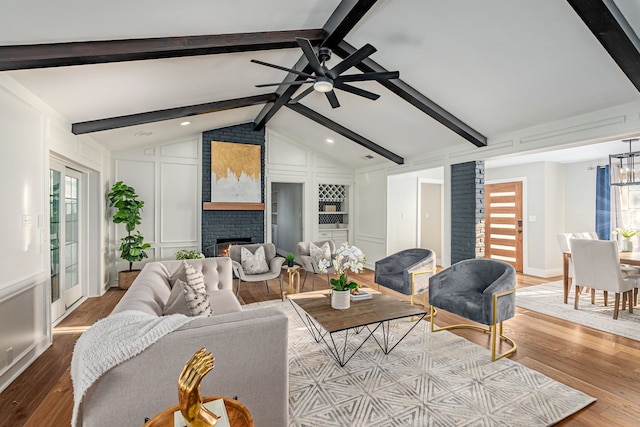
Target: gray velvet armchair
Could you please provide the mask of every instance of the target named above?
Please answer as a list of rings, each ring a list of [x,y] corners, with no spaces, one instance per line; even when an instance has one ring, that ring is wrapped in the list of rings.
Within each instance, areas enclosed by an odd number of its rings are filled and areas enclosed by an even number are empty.
[[[264,281],[269,293],[268,280],[275,279],[279,279],[281,299],[283,299],[283,287],[281,273],[281,268],[285,260],[283,257],[277,256],[274,243],[264,243],[261,244],[233,245],[229,247],[229,256],[232,261],[232,265],[233,275],[238,279],[237,286],[236,295],[239,296],[241,282],[257,282]],[[243,248],[247,248],[253,255],[259,247],[264,247],[265,260],[268,266],[269,270],[258,274],[251,274],[243,269],[241,252]]]
[[[425,294],[429,287],[429,279],[436,271],[436,256],[435,252],[429,249],[419,248],[411,248],[393,254],[375,262],[374,280],[377,284],[406,295],[410,295],[412,306],[414,303],[414,295]]]
[[[502,322],[513,317],[515,313],[516,272],[513,266],[501,261],[486,259],[469,259],[457,263],[433,276],[429,280],[429,302],[431,306],[432,314],[436,307],[486,326],[467,324],[452,325],[436,329],[432,316],[431,327],[432,332],[463,328],[477,329],[491,334],[491,341],[492,361],[513,354],[516,350],[517,346],[513,340],[503,335]],[[510,344],[512,348],[496,356],[496,347],[497,337]]]

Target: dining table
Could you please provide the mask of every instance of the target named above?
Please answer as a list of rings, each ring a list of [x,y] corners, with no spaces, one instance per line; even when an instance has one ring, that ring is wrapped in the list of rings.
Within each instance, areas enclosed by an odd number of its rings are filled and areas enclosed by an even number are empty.
[[[569,282],[569,260],[571,257],[571,253],[568,251],[563,251],[563,300],[566,305],[568,302],[568,296],[570,283]],[[631,252],[619,252],[620,263],[629,265],[640,266],[640,251],[635,251]]]

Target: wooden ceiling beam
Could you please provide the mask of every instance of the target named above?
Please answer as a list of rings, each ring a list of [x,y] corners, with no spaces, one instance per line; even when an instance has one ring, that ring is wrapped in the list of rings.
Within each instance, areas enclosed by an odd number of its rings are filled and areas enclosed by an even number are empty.
[[[623,15],[612,0],[567,0],[570,5],[629,79],[639,92],[640,90],[640,40]]]
[[[256,105],[275,101],[278,96],[274,93],[266,94],[220,101],[148,112],[116,117],[73,123],[72,126],[72,133],[76,135],[144,124],[161,121],[182,118],[191,116]]]
[[[378,0],[343,0],[334,11],[323,27],[326,36],[322,44],[330,43],[334,44],[342,40],[364,16],[376,2]],[[285,88],[279,87],[277,92],[279,97],[275,103],[266,105],[253,122],[255,130],[259,130],[265,127],[266,123],[277,113],[282,106],[287,104],[298,88],[293,86]],[[306,59],[303,54],[293,69],[307,73],[311,72]],[[282,81],[297,80],[301,80],[302,77],[291,73]]]
[[[404,164],[404,158],[384,148],[364,137],[322,115],[299,103],[293,104],[285,104],[288,108],[321,125],[345,137],[395,163],[400,165]]]
[[[27,45],[0,46],[0,71],[54,67],[141,60],[192,56],[291,48],[297,48],[296,37],[306,38],[317,44],[326,38],[326,32],[321,29],[281,31],[176,37],[60,43]]]
[[[390,80],[381,80],[377,82],[389,90],[412,105],[425,113],[457,134],[461,136],[478,147],[483,147],[487,145],[487,138],[478,132],[412,87],[400,79],[394,79]],[[355,66],[362,72],[386,72],[386,69],[369,58]],[[330,46],[334,53],[343,58],[345,58],[357,50],[345,41],[341,41],[336,46]]]

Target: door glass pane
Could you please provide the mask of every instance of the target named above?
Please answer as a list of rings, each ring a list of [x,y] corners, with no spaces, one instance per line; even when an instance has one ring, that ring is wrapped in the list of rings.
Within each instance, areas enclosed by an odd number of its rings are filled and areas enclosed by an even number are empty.
[[[60,288],[59,284],[60,268],[60,205],[60,188],[61,172],[50,169],[50,244],[51,266],[51,302],[57,301],[60,297]]]
[[[79,283],[78,261],[79,253],[79,227],[78,204],[78,195],[79,191],[78,184],[78,179],[69,176],[65,176],[65,265],[65,290],[68,290]]]

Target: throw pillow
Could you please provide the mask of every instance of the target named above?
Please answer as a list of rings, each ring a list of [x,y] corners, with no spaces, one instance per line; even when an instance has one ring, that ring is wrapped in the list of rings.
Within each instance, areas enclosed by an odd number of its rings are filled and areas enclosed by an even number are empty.
[[[163,309],[163,315],[180,314],[190,316],[191,312],[189,308],[186,303],[184,295],[184,290],[185,282],[179,279],[175,279],[170,295]]]
[[[330,262],[331,260],[331,255],[329,242],[326,242],[319,247],[312,242],[310,244],[310,256],[316,263],[317,266],[323,258]]]
[[[241,250],[241,265],[245,274],[252,275],[264,273],[271,271],[266,261],[266,258],[263,245],[256,249],[255,253],[251,253],[251,251],[246,248],[242,247]]]
[[[202,272],[202,265],[203,264],[199,263],[195,265],[190,264],[184,260],[183,261],[178,270],[169,277],[168,279],[170,287],[173,288],[177,279],[185,282],[187,281],[186,272],[186,266],[190,266],[194,268],[198,272]]]
[[[204,277],[202,272],[197,270],[190,264],[186,261],[183,260],[183,263],[186,276],[186,280],[187,284],[194,288],[195,292],[206,293],[206,288],[204,282]]]
[[[211,316],[213,312],[207,293],[199,291],[200,287],[198,286],[193,286],[190,282],[184,283],[183,281],[183,289],[184,299],[189,310],[191,316]]]
[[[185,280],[174,277],[174,283],[169,297],[163,310],[163,315],[174,314],[181,314],[193,316],[211,316],[213,311],[211,307],[209,299],[204,282],[204,277],[201,271],[196,270],[194,266],[183,260],[182,270]]]

